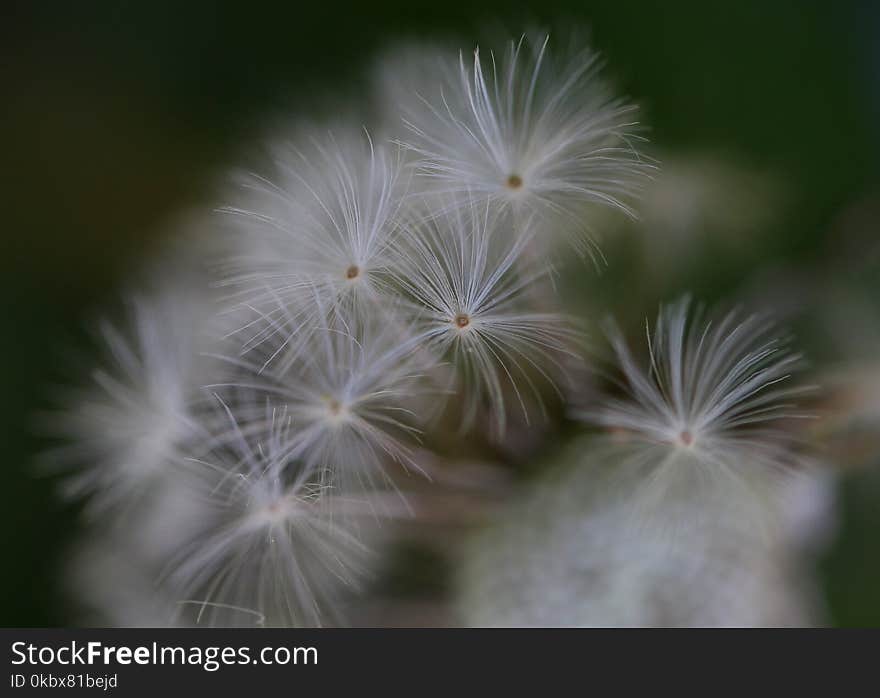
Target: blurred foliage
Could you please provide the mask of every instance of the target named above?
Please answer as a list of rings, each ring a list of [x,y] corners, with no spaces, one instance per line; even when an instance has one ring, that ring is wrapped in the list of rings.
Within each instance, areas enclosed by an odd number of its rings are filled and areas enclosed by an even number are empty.
[[[46,403],[48,386],[63,379],[65,350],[80,343],[83,320],[109,300],[180,213],[204,200],[217,180],[219,167],[238,162],[268,116],[326,109],[340,96],[363,94],[365,70],[374,51],[397,37],[462,36],[466,42],[497,23],[515,32],[530,24],[585,25],[621,88],[642,104],[651,140],[661,152],[715,152],[752,170],[772,172],[786,185],[786,214],[761,229],[761,239],[742,254],[717,253],[683,267],[629,313],[652,316],[659,301],[686,290],[711,300],[742,292],[746,281],[785,265],[810,270],[833,262],[835,222],[852,206],[876,196],[878,91],[875,49],[880,28],[880,8],[859,2],[748,2],[726,3],[586,0],[519,5],[509,1],[427,3],[382,0],[354,5],[285,2],[85,3],[9,2],[0,11],[2,109],[0,113],[0,203],[3,213],[0,279],[4,334],[0,347],[0,430],[7,473],[0,525],[0,552],[5,566],[0,582],[0,624],[17,626],[64,625],[70,617],[61,593],[63,552],[75,532],[75,513],[54,502],[51,480],[35,475],[34,456],[41,447],[30,417]],[[833,622],[850,625],[880,624],[879,489],[854,482],[845,486],[842,534],[824,567]],[[642,280],[623,262],[618,271],[582,281],[581,292],[592,294],[591,306],[617,310]],[[628,252],[606,247],[611,270]],[[851,270],[844,256],[835,271],[844,283]],[[880,294],[875,278],[867,283],[872,293]]]

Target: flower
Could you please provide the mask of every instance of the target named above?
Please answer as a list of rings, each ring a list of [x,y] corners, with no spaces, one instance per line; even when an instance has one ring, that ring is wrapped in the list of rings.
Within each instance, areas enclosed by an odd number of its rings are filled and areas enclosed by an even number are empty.
[[[502,57],[491,52],[487,61],[476,48],[472,63],[459,56],[458,64],[448,59],[438,77],[439,88],[433,91],[417,84],[411,100],[401,105],[408,134],[400,139],[413,154],[420,179],[461,204],[487,199],[496,211],[512,211],[520,225],[534,216],[543,223],[542,236],[561,232],[581,252],[589,252],[591,243],[584,220],[585,204],[597,203],[634,215],[629,203],[651,166],[635,151],[635,107],[616,97],[598,75],[598,55],[587,50],[576,52],[568,61],[554,61],[548,49],[549,35],[511,41]]]
[[[378,520],[433,509],[433,501],[412,490],[398,491],[404,472],[426,466],[420,442],[434,415],[447,408],[466,430],[478,422],[510,453],[523,447],[510,423],[528,422],[568,375],[582,334],[559,308],[552,282],[552,247],[563,237],[581,252],[590,252],[591,205],[600,204],[632,215],[631,200],[651,166],[635,151],[634,108],[616,98],[598,76],[598,59],[588,50],[556,62],[544,37],[511,42],[505,57],[475,53],[472,65],[421,45],[404,66],[388,64],[387,106],[403,112],[406,136],[385,142],[351,126],[328,132],[305,129],[267,144],[270,165],[239,176],[207,221],[199,214],[157,267],[162,292],[133,302],[131,337],[108,325],[103,332],[116,366],[95,374],[98,386],[61,425],[65,436],[77,438],[59,454],[80,467],[70,484],[102,508],[124,504],[125,517],[99,518],[95,531],[99,548],[83,548],[82,565],[126,574],[132,594],[96,582],[89,569],[78,568],[79,594],[112,622],[134,622],[145,617],[173,624],[323,626],[342,622],[348,594],[365,576]],[[443,420],[425,441],[441,450],[462,451]],[[437,477],[463,486],[470,477],[451,473]]]

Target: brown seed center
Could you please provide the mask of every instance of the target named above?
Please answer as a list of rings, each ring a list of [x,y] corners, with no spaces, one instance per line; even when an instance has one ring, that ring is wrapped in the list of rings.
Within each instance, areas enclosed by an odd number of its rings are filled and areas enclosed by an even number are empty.
[[[466,327],[470,324],[470,319],[469,315],[463,313],[459,313],[454,319],[454,324],[458,327],[462,329]]]
[[[346,278],[350,280],[354,279],[358,277],[360,273],[360,268],[356,265],[350,265],[346,271]]]
[[[683,430],[679,435],[679,439],[682,444],[686,446],[690,446],[693,444],[694,440],[693,434],[687,430]]]
[[[336,416],[340,414],[342,407],[339,401],[334,398],[330,398],[327,402],[329,411],[330,411],[331,415]]]
[[[523,185],[523,180],[521,176],[517,174],[510,174],[505,183],[507,187],[512,190],[516,190],[520,189]]]

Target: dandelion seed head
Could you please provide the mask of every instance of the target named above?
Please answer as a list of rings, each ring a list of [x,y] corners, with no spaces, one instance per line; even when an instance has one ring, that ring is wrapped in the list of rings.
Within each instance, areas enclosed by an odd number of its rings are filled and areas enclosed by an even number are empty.
[[[636,150],[634,107],[615,97],[598,75],[598,58],[588,51],[557,61],[545,36],[510,42],[505,53],[441,56],[425,50],[407,67],[425,83],[398,91],[390,103],[403,114],[404,136],[386,142],[359,128],[297,130],[268,143],[269,165],[238,176],[214,214],[204,250],[215,261],[206,284],[222,293],[220,318],[212,317],[212,346],[193,345],[198,312],[178,313],[185,292],[175,289],[159,312],[150,301],[138,304],[131,336],[109,329],[105,337],[118,367],[95,372],[98,398],[82,405],[65,429],[87,437],[73,450],[83,467],[76,487],[106,501],[128,501],[150,490],[154,501],[139,508],[147,518],[129,517],[124,537],[138,553],[130,558],[150,570],[161,558],[161,609],[173,598],[181,622],[200,625],[320,625],[338,622],[341,596],[356,588],[365,571],[370,528],[385,500],[397,497],[400,470],[418,470],[420,433],[448,396],[465,429],[480,419],[500,441],[509,419],[549,413],[543,402],[566,377],[581,335],[567,316],[555,310],[549,245],[563,237],[581,252],[589,248],[589,210],[594,203],[631,214],[640,183],[651,168]],[[684,452],[715,451],[716,422],[678,413],[663,423],[663,437]]]

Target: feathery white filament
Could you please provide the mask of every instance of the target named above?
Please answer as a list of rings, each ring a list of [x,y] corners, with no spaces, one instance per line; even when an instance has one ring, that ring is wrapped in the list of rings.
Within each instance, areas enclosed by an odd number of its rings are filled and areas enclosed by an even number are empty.
[[[457,66],[448,60],[437,91],[421,88],[416,100],[403,104],[405,125],[410,133],[402,141],[414,153],[418,172],[438,191],[454,196],[461,204],[488,198],[495,209],[513,211],[516,218],[535,216],[544,223],[540,235],[549,237],[560,231],[579,251],[588,252],[591,244],[584,221],[585,204],[598,203],[635,215],[629,203],[651,166],[634,150],[635,107],[615,97],[597,75],[598,59],[595,53],[583,50],[566,61],[554,62],[548,48],[549,35],[510,42],[503,57],[490,53],[487,60],[477,48],[471,64],[461,55]]]
[[[530,239],[527,235],[511,236],[509,228],[485,206],[449,210],[444,214],[408,224],[402,239],[400,274],[397,281],[412,303],[416,324],[420,329],[420,340],[438,356],[450,358],[457,373],[457,388],[464,401],[464,424],[472,421],[484,400],[488,400],[496,427],[502,434],[506,423],[505,383],[510,386],[527,419],[526,391],[540,407],[542,396],[535,379],[541,379],[553,387],[560,354],[569,351],[568,345],[575,334],[561,314],[531,311],[529,299],[547,275],[547,268],[528,263],[522,254]]]
[[[658,494],[671,487],[699,488],[706,474],[739,486],[747,485],[756,469],[780,473],[784,467],[797,462],[793,436],[781,426],[785,420],[806,416],[796,406],[797,398],[813,388],[792,384],[792,374],[800,367],[803,357],[790,351],[785,341],[774,333],[773,324],[756,316],[744,317],[732,311],[715,323],[702,323],[700,313],[691,311],[688,297],[661,308],[653,335],[648,332],[649,363],[646,370],[637,364],[619,331],[612,327],[609,335],[621,370],[619,385],[625,396],[604,398],[599,405],[580,411],[583,419],[622,433],[624,442],[633,446],[629,466],[647,469],[645,486],[656,485]]]
[[[239,221],[235,228],[239,252],[229,257],[224,266],[224,284],[232,288],[238,322],[232,332],[246,352],[279,333],[286,344],[295,347],[312,328],[325,322],[318,314],[314,295],[329,313],[346,307],[362,313],[382,295],[384,274],[393,262],[391,244],[397,232],[397,218],[405,190],[396,153],[388,146],[374,143],[369,135],[345,133],[340,137],[311,138],[305,149],[283,144],[275,149],[276,173],[274,180],[251,174],[243,185],[247,193],[242,203],[222,209]]]
[[[410,445],[418,434],[418,416],[412,411],[420,394],[425,392],[424,372],[430,368],[414,350],[413,342],[402,329],[380,314],[366,322],[349,321],[341,314],[336,314],[325,327],[316,328],[298,351],[279,352],[276,346],[285,344],[280,338],[265,342],[253,357],[221,357],[231,374],[230,379],[209,388],[247,397],[243,402],[233,401],[237,417],[252,421],[253,392],[269,396],[274,401],[285,405],[294,426],[286,441],[286,457],[301,459],[311,470],[322,471],[346,491],[363,490],[385,478],[384,467],[391,460],[411,467]],[[261,352],[274,358],[271,363],[263,358]]]
[[[193,361],[197,342],[195,327],[198,312],[203,309],[190,302],[181,302],[170,293],[155,298],[133,297],[128,302],[130,334],[106,321],[101,324],[101,334],[112,364],[93,371],[94,387],[75,395],[72,408],[57,422],[54,431],[67,442],[51,454],[58,464],[79,468],[65,483],[71,496],[89,496],[91,509],[97,513],[130,505],[148,490],[155,481],[167,474],[168,467],[180,456],[181,448],[201,432],[192,416]]]
[[[271,625],[315,626],[334,619],[335,595],[346,586],[355,585],[367,547],[353,532],[349,517],[341,515],[349,503],[318,482],[316,472],[290,459],[291,418],[287,411],[266,405],[262,432],[245,434],[229,408],[221,404],[227,415],[229,434],[221,440],[223,444],[206,458],[190,461],[198,480],[192,496],[207,500],[215,509],[214,521],[182,547],[166,581],[183,605],[182,611],[194,610],[196,623],[216,625],[239,624],[256,619]]]

